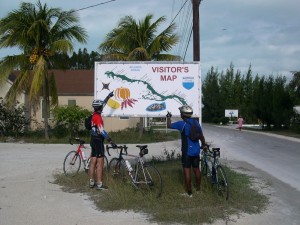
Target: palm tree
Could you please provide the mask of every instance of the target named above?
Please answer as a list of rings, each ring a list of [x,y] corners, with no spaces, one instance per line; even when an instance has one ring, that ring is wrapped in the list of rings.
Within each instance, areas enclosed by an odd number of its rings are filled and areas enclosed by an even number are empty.
[[[149,60],[158,61],[172,61],[181,59],[177,56],[166,53],[171,50],[175,46],[179,39],[177,35],[174,32],[176,27],[174,23],[172,23],[163,31],[156,35],[156,33],[161,23],[165,21],[166,17],[160,17],[153,23],[150,22],[154,15],[148,14],[142,21],[135,21],[132,16],[126,16],[120,20],[118,26],[106,35],[106,38],[102,44],[100,44],[99,49],[104,54],[104,60],[109,60],[113,61],[117,60],[124,61],[151,61]],[[140,126],[139,133],[141,138],[143,131],[143,117],[140,120]]]
[[[19,55],[7,56],[0,61],[0,81],[5,81],[13,70],[19,70],[18,76],[5,97],[6,102],[11,105],[15,102],[19,94],[24,91],[29,94],[29,101],[34,110],[39,105],[40,99],[42,95],[45,108],[44,120],[45,130],[45,138],[48,139],[48,114],[50,107],[58,104],[58,100],[54,75],[47,72],[54,65],[57,54],[64,54],[71,53],[73,49],[73,45],[72,41],[75,40],[81,43],[85,43],[87,38],[86,31],[76,23],[80,20],[74,11],[63,11],[58,8],[48,8],[46,4],[42,5],[39,0],[35,5],[31,3],[21,3],[20,8],[11,12],[5,17],[0,20],[0,48],[13,47],[17,47],[23,52]]]

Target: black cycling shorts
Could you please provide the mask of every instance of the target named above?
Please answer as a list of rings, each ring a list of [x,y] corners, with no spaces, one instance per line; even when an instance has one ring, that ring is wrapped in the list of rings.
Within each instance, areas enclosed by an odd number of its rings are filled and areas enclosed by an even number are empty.
[[[93,138],[92,136],[90,144],[91,146],[92,151],[91,152],[91,157],[95,157],[99,158],[104,157],[104,144],[102,139],[100,138]]]
[[[186,154],[184,155],[182,155],[182,162],[183,168],[199,168],[199,164],[200,158],[199,156],[189,156]]]

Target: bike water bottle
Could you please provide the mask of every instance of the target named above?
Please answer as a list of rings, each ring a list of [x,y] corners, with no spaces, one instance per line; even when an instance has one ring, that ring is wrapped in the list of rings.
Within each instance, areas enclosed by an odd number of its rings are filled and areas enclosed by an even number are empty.
[[[86,157],[84,151],[82,151],[82,155],[84,162],[86,159]]]
[[[129,172],[132,172],[133,170],[129,161],[127,160],[125,160],[125,162]]]
[[[90,158],[86,161],[85,168],[85,170],[89,170]]]

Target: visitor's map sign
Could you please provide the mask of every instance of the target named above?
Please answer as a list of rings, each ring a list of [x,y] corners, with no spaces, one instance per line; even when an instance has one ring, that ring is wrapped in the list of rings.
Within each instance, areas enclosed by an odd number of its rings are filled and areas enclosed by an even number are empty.
[[[128,63],[120,62],[96,62],[95,65],[94,99],[104,99],[110,92],[114,91],[114,96],[110,98],[103,111],[103,116],[149,117],[164,117],[169,110],[176,118],[180,116],[178,108],[183,105],[188,104],[193,108],[194,112],[193,117],[200,117],[201,109],[201,80],[200,63],[164,62],[132,62]]]

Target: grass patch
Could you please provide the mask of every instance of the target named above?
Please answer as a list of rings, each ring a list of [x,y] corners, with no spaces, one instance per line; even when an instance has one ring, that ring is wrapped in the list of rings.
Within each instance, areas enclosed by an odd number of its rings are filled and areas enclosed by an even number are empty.
[[[134,189],[131,184],[125,184],[113,179],[109,174],[104,174],[104,182],[109,186],[109,190],[100,192],[95,189],[88,188],[88,177],[86,173],[82,172],[73,177],[67,177],[62,174],[58,174],[54,175],[56,184],[61,185],[62,189],[67,192],[78,192],[87,194],[99,209],[106,211],[131,210],[137,212],[146,213],[150,221],[160,223],[168,223],[194,224],[211,223],[218,219],[227,220],[232,215],[236,215],[240,213],[248,213],[250,214],[262,212],[266,207],[269,199],[252,186],[252,178],[244,174],[236,172],[225,166],[225,169],[229,183],[230,192],[228,201],[225,201],[222,197],[218,196],[216,191],[206,178],[202,178],[201,192],[197,192],[193,189],[193,198],[188,198],[179,194],[184,192],[183,175],[180,160],[169,160],[167,161],[152,162],[160,172],[163,180],[163,193],[161,197],[157,198],[149,192],[144,192]]]

